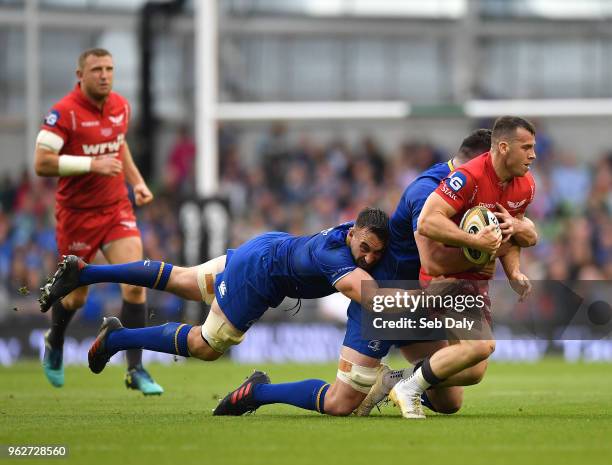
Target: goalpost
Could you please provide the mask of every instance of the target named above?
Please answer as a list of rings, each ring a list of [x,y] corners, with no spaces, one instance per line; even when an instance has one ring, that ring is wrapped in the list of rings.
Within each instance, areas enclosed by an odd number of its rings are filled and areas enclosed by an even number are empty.
[[[196,166],[196,190],[201,197],[215,196],[218,188],[218,156],[217,123],[221,121],[235,121],[312,120],[399,120],[411,117],[444,116],[448,115],[472,118],[495,117],[504,114],[515,114],[527,117],[561,117],[612,116],[612,99],[473,100],[455,105],[441,105],[435,106],[412,105],[406,101],[312,102],[219,103],[218,98],[218,47],[217,0],[195,1],[195,73],[198,78],[195,88],[195,137],[197,149]]]

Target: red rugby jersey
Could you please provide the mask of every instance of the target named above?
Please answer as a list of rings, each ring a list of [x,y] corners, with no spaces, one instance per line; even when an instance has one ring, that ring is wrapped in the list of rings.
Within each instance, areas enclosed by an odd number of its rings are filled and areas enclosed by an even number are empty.
[[[530,172],[521,177],[515,177],[503,185],[493,168],[491,154],[487,152],[462,165],[452,172],[442,181],[434,192],[455,209],[457,213],[452,219],[458,226],[466,210],[476,206],[484,206],[496,212],[496,203],[502,204],[512,216],[524,213],[527,207],[533,200],[535,193],[535,180]],[[481,280],[490,278],[483,274],[472,272],[467,272],[454,275],[455,278]],[[425,272],[421,270],[422,279],[427,279]]]
[[[112,91],[101,110],[82,93],[78,82],[74,89],[53,106],[40,128],[53,132],[62,138],[64,143],[59,155],[64,154],[97,158],[102,157],[115,157],[122,161],[125,141],[131,109],[126,99]],[[119,175],[113,177],[90,173],[78,176],[69,176],[59,177],[56,201],[62,207],[86,209],[112,205],[127,196],[124,175],[122,171]]]

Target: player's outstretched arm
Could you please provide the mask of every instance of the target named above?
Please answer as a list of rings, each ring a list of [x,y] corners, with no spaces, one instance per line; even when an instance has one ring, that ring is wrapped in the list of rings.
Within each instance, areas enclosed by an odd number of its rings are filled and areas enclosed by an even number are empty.
[[[450,246],[474,248],[490,254],[495,254],[501,243],[501,239],[494,233],[495,226],[491,224],[476,234],[470,234],[464,231],[450,219],[458,212],[435,192],[430,194],[424,205],[418,222],[417,231],[421,235]]]
[[[364,307],[370,308],[372,302],[366,302],[362,290],[362,281],[371,281],[372,290],[377,289],[378,286],[372,276],[364,270],[360,268],[356,268],[338,280],[334,285],[337,290],[350,299],[358,303]]]

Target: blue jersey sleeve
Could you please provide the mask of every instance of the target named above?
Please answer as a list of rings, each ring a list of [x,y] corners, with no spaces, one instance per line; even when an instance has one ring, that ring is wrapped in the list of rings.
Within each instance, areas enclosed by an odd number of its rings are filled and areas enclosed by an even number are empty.
[[[349,248],[345,245],[335,244],[326,244],[316,252],[313,260],[321,272],[332,286],[335,286],[336,282],[357,268]]]
[[[414,194],[407,197],[407,207],[411,214],[413,232],[417,230],[418,219],[425,203],[430,194],[436,189],[439,183],[432,178],[420,178],[411,188]]]

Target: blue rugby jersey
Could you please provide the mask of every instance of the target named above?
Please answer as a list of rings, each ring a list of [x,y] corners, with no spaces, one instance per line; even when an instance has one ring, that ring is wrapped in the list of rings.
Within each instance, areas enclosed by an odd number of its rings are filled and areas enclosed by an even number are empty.
[[[413,232],[417,229],[418,219],[425,202],[430,194],[437,188],[440,183],[454,168],[451,161],[447,162],[435,164],[415,179],[405,190],[390,220],[390,240],[389,249],[394,259],[398,262],[400,269],[399,276],[395,279],[418,279],[418,274],[414,276],[403,276],[401,272],[403,268],[412,272],[420,268],[420,260]]]
[[[355,223],[349,222],[309,236],[288,236],[274,240],[270,250],[270,255],[271,262],[268,268],[279,293],[292,298],[319,298],[337,292],[334,286],[336,282],[357,267],[346,241],[348,231]]]

